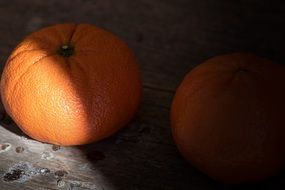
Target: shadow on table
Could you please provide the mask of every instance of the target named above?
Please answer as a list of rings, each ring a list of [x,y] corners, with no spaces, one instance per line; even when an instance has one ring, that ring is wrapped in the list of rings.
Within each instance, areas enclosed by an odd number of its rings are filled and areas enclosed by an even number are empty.
[[[169,126],[168,116],[169,111],[165,110],[158,113],[153,113],[151,108],[146,106],[140,112],[134,121],[128,125],[128,127],[107,140],[94,144],[78,147],[86,156],[92,165],[101,172],[106,179],[118,189],[150,189],[161,190],[159,189],[172,190],[177,189],[182,190],[191,188],[196,189],[267,189],[274,187],[284,186],[284,173],[274,178],[259,184],[255,184],[243,186],[225,186],[212,181],[202,174],[194,169],[180,157],[172,141]],[[204,49],[190,50],[195,53],[199,61],[215,55],[235,51],[245,51],[254,53],[271,58],[279,62],[285,61],[284,46],[285,42],[283,29],[284,23],[283,18],[285,14],[281,13],[282,7],[271,3],[269,7],[266,1],[251,1],[254,3],[248,3],[245,1],[237,1],[229,3],[229,1],[213,1],[209,0],[195,1],[190,1],[186,0],[190,10],[202,11],[204,15],[199,23],[200,30],[204,28],[208,29],[206,39],[208,43],[204,44]],[[24,135],[19,129],[4,119],[2,122],[5,128],[18,135]],[[82,88],[74,81],[74,87],[81,98],[82,104],[88,106],[84,94],[80,93]],[[192,31],[192,23],[190,22],[183,28],[195,37],[202,37],[195,33],[199,31]],[[191,63],[193,60],[190,55],[184,58]],[[161,140],[161,134],[164,134],[165,139]],[[205,4],[202,8],[199,3]],[[160,121],[165,121],[160,124]],[[187,14],[185,18],[187,21]]]
[[[19,127],[15,124],[11,117],[6,113],[2,104],[0,100],[0,127],[3,127],[13,133],[19,136],[23,136],[27,138],[31,138],[29,137],[21,131]]]
[[[232,190],[250,190],[254,189],[259,190],[265,190],[272,189],[276,190],[281,189],[279,190],[284,189],[285,183],[284,181],[285,177],[285,171],[284,171],[279,174],[267,180],[261,182],[248,184],[238,185],[229,185],[219,184],[213,181],[213,185],[216,189],[223,190],[231,189]]]
[[[180,157],[174,146],[165,147],[149,143],[124,141],[116,145],[116,139],[114,136],[113,145],[110,144],[109,149],[100,148],[100,145],[89,145],[94,146],[94,150],[98,149],[107,154],[106,159],[111,156],[110,161],[100,163],[96,158],[96,150],[94,154],[85,153],[90,161],[94,163],[111,182],[119,189],[180,189],[185,190],[190,188],[197,189],[267,189],[284,187],[284,173],[261,183],[234,186],[230,185],[222,185],[215,182],[189,166]],[[198,1],[205,3],[204,18],[199,18],[204,22],[198,22],[203,25],[199,27],[209,29],[208,37],[209,42],[200,52],[196,52],[200,60],[206,59],[209,56],[236,51],[251,52],[269,58],[282,64],[285,60],[284,47],[285,42],[284,33],[284,23],[282,18],[285,16],[283,9],[279,4],[275,4],[264,1],[253,1],[250,4],[245,1],[234,2],[224,1],[205,1]],[[149,119],[150,128],[158,127],[161,132],[168,129],[163,126],[154,126]],[[189,10],[195,9],[196,5],[195,1],[188,1]],[[189,31],[190,36],[193,32],[191,26],[191,21],[184,29]],[[151,110],[147,107],[140,114],[141,117]],[[163,114],[159,117],[152,117],[152,119],[158,119],[169,116]],[[157,133],[151,136],[151,140],[155,142]],[[122,132],[122,134],[128,134],[129,128]],[[189,56],[184,59],[188,59],[190,63],[193,59]],[[217,24],[212,28],[208,27],[212,23]],[[171,137],[166,140],[172,145]],[[137,125],[141,125],[141,120]],[[208,2],[209,6],[205,6]],[[169,123],[164,124],[169,126]],[[102,156],[97,157],[102,158]]]

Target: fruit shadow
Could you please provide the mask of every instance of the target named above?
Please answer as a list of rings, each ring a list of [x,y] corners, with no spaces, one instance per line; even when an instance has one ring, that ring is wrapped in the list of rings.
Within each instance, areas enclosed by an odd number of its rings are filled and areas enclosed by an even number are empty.
[[[285,175],[285,171],[282,172],[270,178],[259,182],[243,184],[233,185],[217,183],[211,179],[208,180],[211,180],[214,188],[218,190],[250,190],[254,189],[263,190],[273,189],[276,190],[281,189],[279,190],[284,189],[285,181],[284,182]]]
[[[99,170],[107,179],[111,183],[118,189],[149,189],[153,190],[168,189],[183,189],[187,190],[191,184],[197,184],[197,186],[207,186],[207,181],[197,175],[196,170],[192,170],[186,162],[180,156],[176,149],[171,137],[169,123],[165,121],[168,116],[168,110],[162,110],[158,113],[152,112],[155,110],[141,108],[137,116],[123,129],[111,137],[102,141],[92,144],[80,147],[80,148],[93,167]],[[148,114],[144,113],[148,110]]]
[[[29,139],[31,138],[29,137],[22,131],[20,129],[14,122],[11,117],[7,114],[2,103],[2,101],[0,101],[0,127],[2,127],[11,132],[19,136],[22,136]]]
[[[156,110],[157,112],[150,116],[146,116],[154,110],[149,106],[143,105],[134,122],[128,125],[128,127],[106,141],[86,146],[86,150],[82,149],[94,166],[98,168],[120,189],[212,189],[283,189],[284,185],[285,172],[262,182],[249,184],[235,185],[225,185],[214,181],[187,164],[179,155],[174,146],[169,129],[170,124],[168,120],[169,115],[161,111]],[[213,33],[205,37],[209,44],[196,54],[200,57],[196,60],[205,60],[206,57],[235,51],[248,52],[254,53],[261,56],[267,57],[277,62],[282,63],[285,58],[283,45],[285,41],[283,36],[284,32],[283,22],[277,17],[285,14],[278,13],[280,9],[278,4],[269,6],[265,1],[252,4],[256,6],[249,6],[245,3],[234,2],[230,3],[225,2],[223,6],[215,5],[218,2],[202,1],[209,6],[204,11],[207,15],[200,18],[203,22],[199,22],[201,28],[207,28],[211,32],[211,23],[217,24],[218,28],[213,27]],[[140,134],[140,130],[143,125],[148,127],[148,132]],[[190,22],[184,29],[192,33],[192,27]],[[161,134],[166,141],[158,141],[156,145],[156,141]],[[161,142],[168,143],[169,147],[159,144]],[[190,64],[194,59],[187,56]],[[96,152],[88,152],[89,147]],[[149,98],[155,98],[153,95],[149,94]],[[225,12],[224,15],[217,12]],[[168,135],[164,136],[166,130]],[[181,74],[180,79],[184,78]],[[234,11],[225,11],[228,9]]]
[[[190,166],[181,158],[174,145],[169,128],[168,114],[168,110],[162,109],[154,109],[150,106],[142,106],[136,117],[123,129],[108,139],[92,144],[77,147],[85,155],[94,169],[100,171],[104,177],[118,189],[167,189],[171,190],[175,189],[184,190],[191,188],[196,189],[268,189],[271,187],[285,186],[283,181],[285,174],[282,174],[268,181],[258,184],[235,186],[224,185],[216,183]],[[272,7],[271,13],[273,17],[260,13],[267,9],[267,5],[259,6],[253,10],[250,10],[241,6],[242,3],[235,2],[227,8],[239,7],[239,14],[234,11],[228,11],[223,14],[217,14],[217,12],[222,12],[220,7],[215,5],[211,6],[211,2],[205,0],[200,2],[208,4],[203,12],[207,14],[199,18],[203,21],[198,23],[201,30],[206,27],[207,36],[200,41],[210,43],[202,50],[194,51],[197,57],[197,60],[201,61],[208,57],[227,52],[236,51],[246,51],[255,53],[266,56],[275,60],[280,61],[285,59],[284,50],[284,33],[282,27],[280,29],[280,19],[273,19],[275,14],[273,9],[280,10],[276,7]],[[6,115],[2,125],[7,129],[16,134],[22,136],[22,132]],[[192,33],[191,21],[185,28],[191,34],[198,39],[203,38]],[[189,6],[194,10],[198,1],[188,1]],[[185,58],[191,63],[193,59],[191,54]],[[218,29],[213,26],[213,30],[210,29],[212,22],[220,28]],[[254,17],[254,11],[260,12]],[[149,98],[155,98],[150,93]],[[228,4],[224,0],[226,9]],[[218,4],[215,0],[212,4]],[[259,0],[260,4],[266,4]],[[247,11],[252,13],[248,16]],[[80,92],[79,86],[77,91]],[[212,34],[208,33],[212,30]],[[180,78],[184,78],[181,74]]]
[[[177,150],[172,139],[169,128],[169,121],[159,123],[149,118],[155,118],[159,121],[166,120],[162,118],[167,117],[166,111],[158,113],[150,113],[154,111],[146,107],[141,109],[136,117],[123,129],[111,137],[102,141],[92,144],[78,147],[86,156],[93,168],[99,171],[111,183],[119,190],[128,189],[146,189],[161,190],[167,189],[172,190],[176,189],[183,190],[188,190],[190,186],[192,189],[226,190],[281,189],[284,187],[285,171],[264,181],[237,185],[223,184],[215,181],[184,160]],[[152,116],[147,116],[146,111]]]
[[[147,117],[146,115],[150,113],[151,107],[143,105],[135,122],[110,139],[105,142],[100,142],[91,146],[97,152],[85,153],[95,167],[99,167],[119,189],[190,189],[190,187],[198,189],[279,189],[283,189],[284,183],[285,172],[262,182],[249,184],[235,185],[225,185],[214,181],[209,178],[184,162],[175,149],[169,131],[165,141],[172,145],[168,150],[164,150],[161,145],[156,145],[149,143],[155,141],[160,135],[165,133],[165,130],[169,130],[169,121],[159,124],[154,120],[165,121],[168,115],[161,112],[153,116]],[[200,56],[197,60],[203,60],[207,56],[213,56],[224,53],[236,51],[249,52],[262,56],[267,57],[277,62],[281,63],[285,60],[284,51],[283,25],[273,11],[278,10],[278,5],[268,8],[266,3],[256,3],[256,7],[247,14],[248,10],[239,3],[235,2],[228,8],[232,9],[236,6],[240,8],[239,12],[236,16],[234,12],[226,12],[226,16],[220,15],[219,20],[212,20],[220,10],[215,5],[207,7],[208,15],[203,18],[205,26],[211,23],[215,23],[221,27],[216,36],[209,34],[209,43],[213,43],[200,52],[196,54]],[[139,131],[144,122],[151,129],[149,133],[140,135]],[[112,157],[113,162],[104,162],[108,157]],[[261,14],[265,11],[271,12],[272,18],[266,14]],[[144,142],[145,136],[147,136],[152,140]],[[134,136],[128,134],[137,129]],[[191,23],[189,23],[189,29],[185,28],[191,34],[190,27]],[[107,143],[109,148],[105,148],[105,143]],[[191,62],[192,58],[185,57]],[[140,187],[136,186],[138,184],[142,185]],[[149,95],[152,99],[154,96]],[[155,130],[161,131],[156,133]],[[127,136],[126,140],[123,136]]]

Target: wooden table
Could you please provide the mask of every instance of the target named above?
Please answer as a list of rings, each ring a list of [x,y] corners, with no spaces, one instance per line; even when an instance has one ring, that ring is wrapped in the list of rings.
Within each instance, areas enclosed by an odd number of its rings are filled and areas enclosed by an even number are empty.
[[[6,117],[2,119],[0,130],[0,152],[0,189],[6,190],[19,189],[82,189],[111,190],[115,189],[132,190],[182,190],[199,189],[203,190],[239,188],[244,189],[285,189],[285,178],[284,174],[262,183],[249,186],[232,187],[219,184],[212,181],[197,171],[180,156],[172,140],[169,119],[169,112],[171,103],[175,90],[185,74],[202,61],[214,55],[237,51],[252,52],[279,62],[285,61],[284,46],[284,27],[285,6],[281,3],[273,4],[277,1],[243,0],[238,1],[220,0],[101,0],[94,1],[88,0],[61,1],[53,0],[46,1],[40,0],[2,0],[0,4],[0,57],[2,69],[11,51],[22,38],[29,33],[42,27],[61,22],[91,23],[109,30],[121,37],[133,48],[139,58],[143,79],[143,101],[140,109],[136,117],[126,128],[110,138],[95,144],[75,147],[60,147],[38,142],[28,138],[21,132],[13,122]]]

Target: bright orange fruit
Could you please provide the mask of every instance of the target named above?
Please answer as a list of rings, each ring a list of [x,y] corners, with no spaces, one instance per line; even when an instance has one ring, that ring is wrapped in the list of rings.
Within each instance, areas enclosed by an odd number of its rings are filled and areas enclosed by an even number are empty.
[[[193,69],[184,79],[178,88],[172,104],[171,119],[173,135],[178,148],[184,157],[188,160],[196,167],[208,175],[217,180],[227,183],[243,183],[256,181],[264,179],[273,175],[280,171],[284,167],[285,161],[285,140],[284,136],[285,132],[285,70],[283,66],[273,63],[267,59],[261,58],[248,54],[235,53],[216,57],[209,60]]]
[[[76,145],[94,142],[110,136],[124,126],[134,115],[139,105],[141,94],[141,83],[139,69],[135,56],[125,43],[109,32],[88,24],[60,24],[45,28],[31,34],[20,43],[9,57],[4,69],[1,81],[1,95],[3,103],[7,112],[24,132],[31,137],[40,141],[64,145]]]

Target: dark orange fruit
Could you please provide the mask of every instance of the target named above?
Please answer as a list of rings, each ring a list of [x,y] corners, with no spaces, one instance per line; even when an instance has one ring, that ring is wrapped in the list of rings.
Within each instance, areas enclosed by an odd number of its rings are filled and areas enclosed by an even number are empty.
[[[284,136],[285,132],[285,70],[283,66],[273,63],[269,60],[248,54],[235,53],[216,57],[210,59],[193,69],[184,79],[178,88],[172,104],[171,119],[173,135],[178,148],[184,157],[188,160],[196,167],[214,179],[227,183],[243,183],[261,180],[271,176],[277,173],[284,167],[285,161],[285,140]]]
[[[98,141],[111,135],[124,126],[134,115],[139,105],[141,94],[141,83],[138,65],[134,54],[123,41],[109,32],[88,24],[61,24],[42,29],[31,34],[18,45],[9,58],[5,66],[1,82],[1,95],[6,111],[26,134],[40,141],[63,145],[79,145]]]

